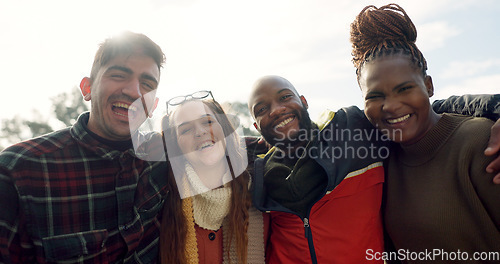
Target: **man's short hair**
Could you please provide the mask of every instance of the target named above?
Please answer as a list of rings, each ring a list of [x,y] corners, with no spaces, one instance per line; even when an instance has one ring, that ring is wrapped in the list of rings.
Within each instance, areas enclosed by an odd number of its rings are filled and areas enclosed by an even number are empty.
[[[165,61],[165,56],[160,47],[149,38],[143,34],[126,31],[118,35],[109,38],[100,44],[99,48],[96,53],[92,67],[90,77],[92,83],[101,67],[107,64],[111,60],[120,55],[143,54],[152,58],[156,62],[158,69],[162,68]]]

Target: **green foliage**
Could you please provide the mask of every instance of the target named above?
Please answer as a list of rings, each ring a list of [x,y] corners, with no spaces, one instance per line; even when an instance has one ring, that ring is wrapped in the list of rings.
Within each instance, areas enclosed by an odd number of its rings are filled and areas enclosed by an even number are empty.
[[[2,138],[4,142],[9,143],[20,141],[25,137],[22,136],[23,126],[23,122],[20,118],[16,117],[15,117],[11,119],[5,119],[1,120],[1,125],[0,138]]]
[[[240,126],[242,127],[243,135],[246,136],[260,136],[260,135],[253,125],[253,120],[251,116],[246,103],[236,101],[234,102],[226,102],[222,105],[227,113],[230,114],[236,115],[240,120]]]
[[[48,123],[44,122],[32,121],[27,120],[22,123],[27,126],[28,126],[31,132],[32,137],[34,137],[42,135],[49,133],[53,131],[53,129]]]
[[[52,98],[51,99],[53,106],[54,113],[56,118],[66,126],[70,126],[74,124],[80,114],[84,112],[89,110],[88,106],[83,99],[78,89],[73,89],[72,93],[62,93]]]
[[[79,115],[84,112],[89,110],[88,102],[86,104],[77,88],[72,91],[59,94],[51,98],[53,111],[48,119],[42,117],[40,113],[35,112],[33,120],[29,120],[16,116],[10,119],[4,119],[0,121],[0,151],[4,147],[26,139],[42,135],[51,132],[55,130],[54,126],[60,128],[70,126],[75,123]],[[253,126],[253,120],[248,110],[246,103],[237,102],[226,102],[223,105],[227,113],[235,115],[239,118],[242,131],[244,136],[260,136]]]
[[[82,98],[82,97],[78,89],[73,89],[73,91],[59,94],[51,98],[53,111],[51,116],[48,118],[43,118],[39,112],[34,111],[34,116],[32,120],[29,120],[16,116],[10,119],[4,119],[0,121],[0,150],[4,147],[26,139],[36,137],[54,131],[51,121],[57,121],[55,126],[62,127],[72,126],[81,113],[89,110],[89,108]]]

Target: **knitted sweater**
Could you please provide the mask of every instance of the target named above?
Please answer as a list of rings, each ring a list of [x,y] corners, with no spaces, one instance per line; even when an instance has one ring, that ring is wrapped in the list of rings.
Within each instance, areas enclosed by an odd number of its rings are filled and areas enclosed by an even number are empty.
[[[423,139],[413,145],[396,147],[391,154],[386,178],[387,188],[387,199],[385,214],[386,229],[396,249],[412,252],[419,252],[441,250],[446,253],[467,252],[469,258],[473,257],[474,252],[500,252],[500,186],[492,183],[492,174],[485,173],[485,167],[494,157],[486,157],[483,153],[489,138],[492,122],[482,118],[475,118],[444,114],[438,122]],[[449,258],[442,254],[432,259],[441,263],[456,263]],[[413,263],[420,262],[417,258]]]

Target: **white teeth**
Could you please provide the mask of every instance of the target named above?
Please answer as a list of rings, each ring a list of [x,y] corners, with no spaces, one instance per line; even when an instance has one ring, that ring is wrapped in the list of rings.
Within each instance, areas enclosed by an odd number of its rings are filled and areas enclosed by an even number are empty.
[[[283,121],[277,125],[275,126],[275,130],[276,129],[280,128],[284,126],[293,120],[293,117],[292,117],[290,118],[289,118]]]
[[[136,107],[135,106],[122,103],[114,103],[113,106],[116,107],[124,108],[129,110],[136,111]]]
[[[198,149],[201,150],[207,147],[210,147],[214,145],[214,143],[212,142],[206,142],[202,144],[201,144]]]
[[[407,115],[394,119],[387,119],[387,122],[391,124],[393,124],[401,122],[407,120],[410,116],[410,114],[407,114]]]

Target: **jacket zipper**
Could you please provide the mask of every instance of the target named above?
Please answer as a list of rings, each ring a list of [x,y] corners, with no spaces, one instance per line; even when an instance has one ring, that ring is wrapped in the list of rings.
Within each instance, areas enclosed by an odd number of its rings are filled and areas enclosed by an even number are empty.
[[[309,221],[309,216],[313,206],[326,195],[328,191],[327,187],[325,187],[325,190],[322,196],[316,200],[308,210],[306,215],[307,216],[302,219],[304,224],[305,236],[306,240],[307,238],[310,254],[310,256],[313,264],[317,264],[317,259],[315,251],[315,249],[312,236],[312,232]]]
[[[325,187],[325,191],[323,195],[315,201],[307,213],[307,216],[303,218],[295,212],[292,211],[288,209],[289,210],[281,210],[283,209],[275,210],[277,209],[271,210],[266,210],[266,208],[262,208],[259,206],[256,207],[260,210],[264,210],[268,212],[275,211],[290,213],[298,216],[303,222],[304,223],[305,237],[307,239],[310,253],[310,256],[313,264],[317,264],[317,259],[313,242],[312,233],[310,226],[309,219],[308,217],[311,210],[314,205],[326,195],[327,189],[327,187]],[[263,166],[267,161],[269,157],[270,156],[267,156],[263,159],[257,159],[254,164],[256,173],[259,171],[263,171]],[[256,180],[257,184],[258,180]],[[328,182],[327,185],[328,187]]]
[[[312,263],[317,264],[316,253],[315,255],[315,250],[312,237],[312,232],[310,227],[309,220],[307,217],[303,218],[303,219],[305,234],[305,238],[308,240],[308,244]]]

